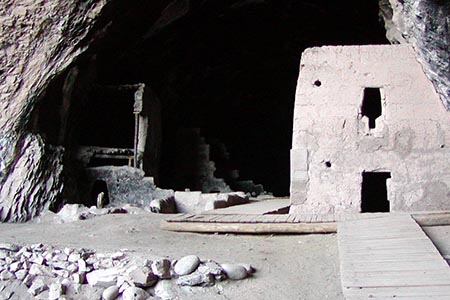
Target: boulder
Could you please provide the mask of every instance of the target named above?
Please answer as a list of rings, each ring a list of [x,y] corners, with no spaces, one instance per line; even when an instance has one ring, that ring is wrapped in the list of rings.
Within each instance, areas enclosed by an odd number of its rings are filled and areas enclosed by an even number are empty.
[[[112,300],[116,299],[119,294],[119,290],[117,286],[113,285],[115,286],[111,286],[105,289],[102,294],[102,299],[105,300]]]
[[[247,277],[248,275],[246,268],[244,266],[237,264],[221,264],[221,266],[225,272],[228,278],[232,280],[241,280]]]
[[[189,255],[184,257],[177,261],[174,267],[174,269],[175,273],[182,276],[183,275],[187,275],[195,271],[199,265],[200,264],[200,260],[197,256],[193,255]]]
[[[191,274],[179,277],[177,280],[177,284],[183,286],[210,286],[214,285],[215,281],[214,276],[208,273],[204,273],[196,272]]]
[[[145,300],[149,298],[150,296],[150,294],[144,290],[138,287],[132,287],[129,287],[123,292],[122,297],[123,300]]]
[[[135,286],[140,287],[146,288],[155,285],[158,280],[158,277],[154,275],[149,267],[137,267],[129,273],[129,276],[130,280]]]
[[[86,274],[86,278],[89,285],[96,287],[108,287],[116,284],[117,278],[119,272],[118,270],[114,268],[109,268],[111,269],[100,270],[96,270]]]
[[[170,279],[171,277],[171,272],[170,274],[171,266],[171,261],[168,259],[159,259],[161,260],[156,260],[152,262],[151,267],[152,270],[155,275],[162,279]]]

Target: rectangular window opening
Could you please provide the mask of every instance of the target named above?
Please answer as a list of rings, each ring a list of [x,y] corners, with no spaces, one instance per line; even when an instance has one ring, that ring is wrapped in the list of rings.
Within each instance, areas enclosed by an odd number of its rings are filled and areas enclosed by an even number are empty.
[[[361,191],[361,213],[374,212],[390,212],[390,203],[388,198],[387,185],[387,179],[392,177],[390,172],[362,172],[362,178],[363,176]]]
[[[380,88],[364,88],[364,94],[361,109],[361,114],[369,119],[369,129],[374,129],[376,126],[376,119],[382,115],[382,108],[381,95]]]

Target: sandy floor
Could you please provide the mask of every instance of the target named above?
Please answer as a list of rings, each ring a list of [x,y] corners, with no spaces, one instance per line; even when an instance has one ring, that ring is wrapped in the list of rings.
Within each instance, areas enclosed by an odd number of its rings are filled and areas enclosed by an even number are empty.
[[[422,227],[425,232],[433,242],[443,256],[448,256],[449,259],[450,257],[450,226],[425,226],[423,227]]]
[[[164,256],[175,258],[194,253],[203,259],[213,259],[219,262],[251,263],[258,270],[253,278],[237,282],[226,282],[212,288],[194,288],[186,299],[237,299],[241,300],[266,299],[309,299],[331,299],[336,300],[343,299],[340,282],[337,240],[335,234],[321,235],[213,235],[168,232],[160,230],[159,225],[165,216],[145,213],[101,216],[92,219],[63,224],[53,224],[45,222],[34,224],[0,224],[0,242],[12,242],[22,244],[40,243],[78,248],[82,247],[95,249],[100,252],[109,252],[125,248],[131,250],[130,255],[145,256],[149,258]]]

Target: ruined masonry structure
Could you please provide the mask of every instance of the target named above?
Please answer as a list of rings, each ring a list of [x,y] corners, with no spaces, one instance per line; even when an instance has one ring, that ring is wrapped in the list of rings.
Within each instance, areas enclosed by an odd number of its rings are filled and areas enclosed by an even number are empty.
[[[386,211],[409,211],[450,209],[450,124],[449,115],[430,82],[426,77],[410,46],[392,45],[355,46],[308,48],[302,56],[295,103],[293,142],[291,153],[291,213],[347,213]]]

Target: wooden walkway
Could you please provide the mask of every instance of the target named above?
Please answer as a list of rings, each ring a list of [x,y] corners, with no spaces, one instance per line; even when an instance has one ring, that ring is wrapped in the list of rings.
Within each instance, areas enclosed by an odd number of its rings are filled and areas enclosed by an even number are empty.
[[[329,233],[336,232],[337,228],[337,222],[352,220],[371,218],[379,218],[386,215],[383,213],[373,213],[371,214],[330,214],[326,215],[308,214],[293,215],[285,214],[262,215],[228,214],[224,215],[202,214],[182,214],[176,215],[165,220],[161,225],[163,229],[182,232],[198,232],[213,233],[217,232],[224,233]]]
[[[349,300],[372,299],[450,299],[450,268],[433,244],[410,215],[386,216],[388,217],[346,221],[338,224],[338,238],[341,268],[341,276],[344,295]]]
[[[236,205],[224,208],[211,210],[203,212],[202,214],[237,214],[254,215],[275,214],[279,214],[283,213],[287,214],[289,212],[290,204],[290,198],[274,198],[272,199],[252,201],[249,203]]]

